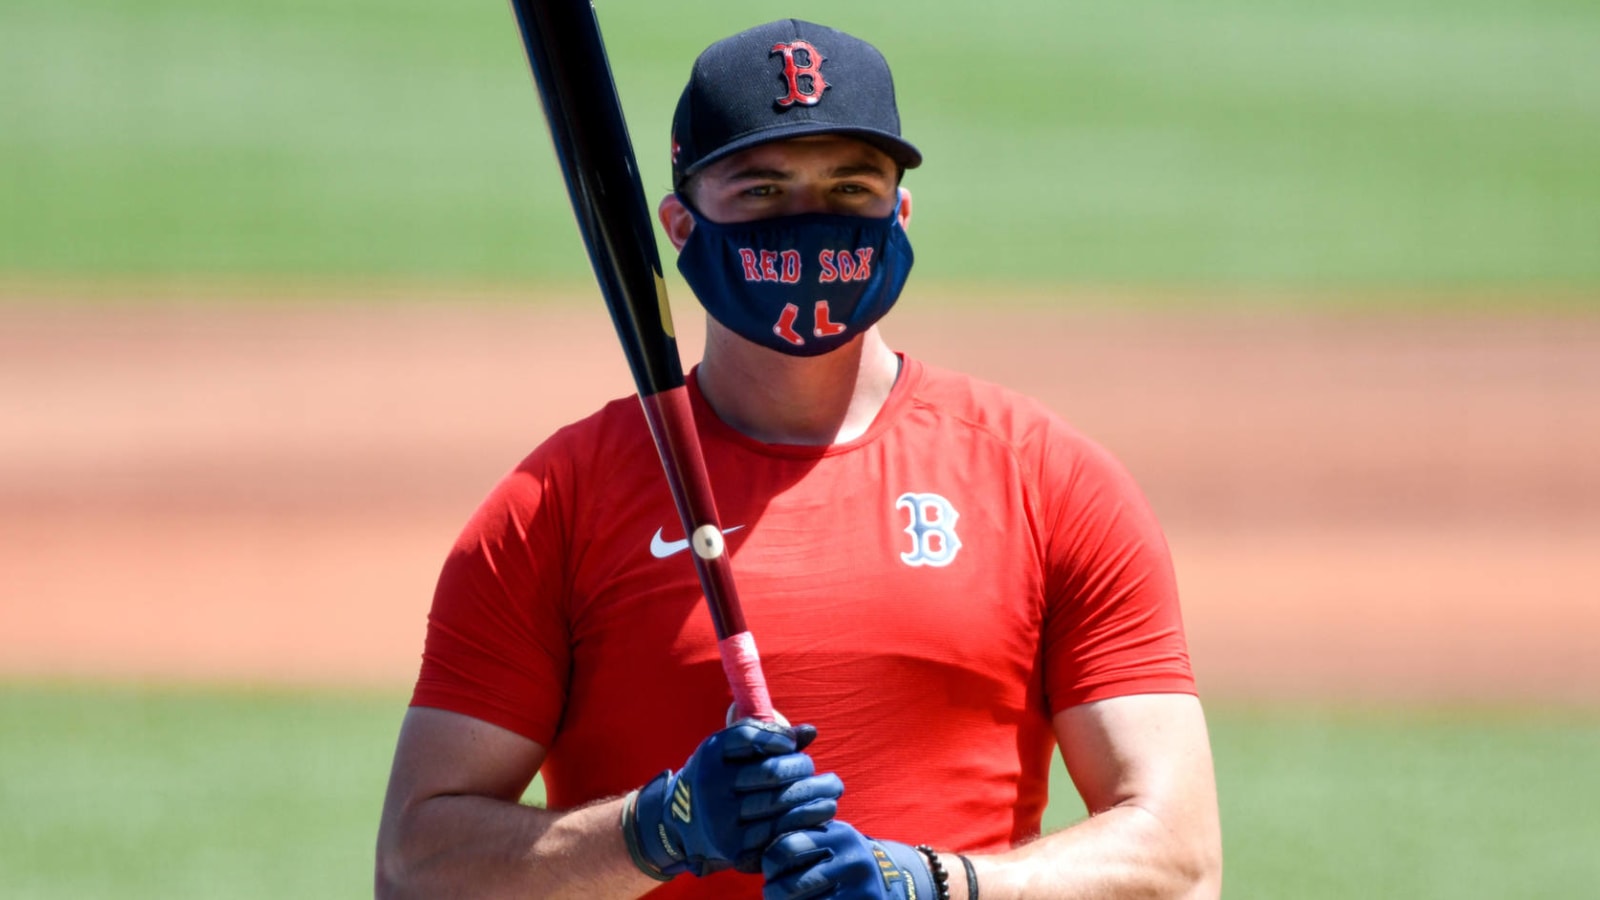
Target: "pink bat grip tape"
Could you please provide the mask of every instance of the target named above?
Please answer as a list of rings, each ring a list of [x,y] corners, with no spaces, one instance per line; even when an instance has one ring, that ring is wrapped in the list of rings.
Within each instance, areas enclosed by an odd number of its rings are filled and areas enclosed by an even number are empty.
[[[745,631],[728,636],[719,642],[719,649],[726,677],[734,696],[734,704],[728,715],[730,722],[746,717],[788,724],[774,711],[761,668],[759,655],[751,632]]]

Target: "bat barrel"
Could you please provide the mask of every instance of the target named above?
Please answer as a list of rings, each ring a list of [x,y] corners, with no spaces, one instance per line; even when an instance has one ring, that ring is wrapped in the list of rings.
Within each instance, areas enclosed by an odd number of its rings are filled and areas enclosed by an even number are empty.
[[[759,660],[738,600],[681,367],[652,226],[636,162],[593,7],[588,0],[511,0],[579,228],[630,368],[682,524],[695,549],[694,563],[708,605],[738,715],[776,721]]]
[[[547,122],[583,239],[641,396],[647,396],[685,384],[649,213],[619,99],[592,5],[588,0],[511,0],[528,59],[545,108]]]

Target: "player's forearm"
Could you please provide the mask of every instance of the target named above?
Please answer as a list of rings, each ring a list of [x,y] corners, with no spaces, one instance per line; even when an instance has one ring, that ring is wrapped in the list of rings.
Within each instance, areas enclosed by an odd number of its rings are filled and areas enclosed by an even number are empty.
[[[434,797],[417,803],[380,834],[376,892],[378,898],[439,897],[537,897],[631,898],[640,896],[659,884],[639,871],[631,862],[620,829],[621,798],[561,813],[482,797],[460,795]]]
[[[1132,805],[1115,808],[1003,854],[969,857],[973,862],[983,900],[1055,900],[1059,898],[1175,898],[1211,900],[1221,895],[1221,846],[1215,830],[1201,828],[1175,829],[1148,810]],[[954,854],[942,854],[949,872],[952,900],[965,900],[967,893],[964,871]]]

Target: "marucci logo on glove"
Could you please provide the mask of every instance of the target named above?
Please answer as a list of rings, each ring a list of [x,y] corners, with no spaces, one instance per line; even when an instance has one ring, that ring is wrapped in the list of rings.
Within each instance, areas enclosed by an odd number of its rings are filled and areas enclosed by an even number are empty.
[[[691,788],[686,781],[679,781],[674,793],[672,804],[672,812],[675,818],[685,823],[691,823],[692,819]]]
[[[872,852],[877,863],[886,888],[894,881],[902,878],[902,872],[889,856],[887,852],[881,847],[875,847]],[[914,890],[912,896],[915,897]]]

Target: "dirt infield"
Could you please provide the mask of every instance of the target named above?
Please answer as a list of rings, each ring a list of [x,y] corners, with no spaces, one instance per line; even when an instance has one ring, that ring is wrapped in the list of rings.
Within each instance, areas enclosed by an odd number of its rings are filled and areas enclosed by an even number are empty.
[[[576,308],[454,303],[445,297],[407,306],[174,304],[152,308],[0,304],[0,676],[148,677],[405,686],[414,674],[433,576],[455,531],[491,483],[552,428],[631,388],[604,315]],[[1414,317],[1334,315],[921,311],[910,301],[885,326],[892,344],[936,364],[965,369],[1035,394],[1118,453],[1141,480],[1166,523],[1178,566],[1196,665],[1206,690],[1220,696],[1600,702],[1600,318]],[[698,331],[695,317],[680,306],[682,330]]]

